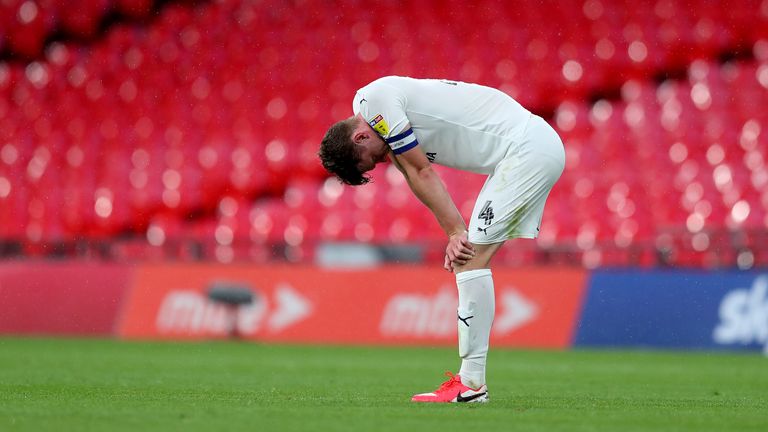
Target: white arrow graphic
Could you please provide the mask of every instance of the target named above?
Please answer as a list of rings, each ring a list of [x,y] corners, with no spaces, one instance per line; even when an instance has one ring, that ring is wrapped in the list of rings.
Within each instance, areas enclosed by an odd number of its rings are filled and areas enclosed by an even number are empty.
[[[288,284],[282,284],[276,287],[274,295],[275,310],[271,315],[268,322],[269,331],[278,332],[295,323],[305,318],[311,313],[312,305]]]
[[[506,334],[520,327],[536,318],[538,314],[538,309],[536,304],[530,301],[513,289],[505,289],[501,296],[502,311],[499,317],[495,318],[493,327],[495,334]]]

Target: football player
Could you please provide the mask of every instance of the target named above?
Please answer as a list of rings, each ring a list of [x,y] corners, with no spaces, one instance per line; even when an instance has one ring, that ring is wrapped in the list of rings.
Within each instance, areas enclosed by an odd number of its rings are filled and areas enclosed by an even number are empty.
[[[389,76],[377,80],[358,90],[353,101],[353,116],[332,125],[322,140],[319,155],[324,167],[347,185],[363,185],[371,179],[366,173],[388,159],[401,171],[414,194],[430,209],[447,236],[444,263],[445,269],[454,273],[458,290],[457,326],[461,366],[457,375],[449,374],[449,379],[435,391],[412,396],[414,402],[485,402],[489,400],[486,378],[486,361],[495,306],[493,281],[490,265],[493,256],[508,238],[537,238],[547,195],[564,170],[564,147],[557,134],[546,121],[530,112],[505,93],[485,86],[454,81]],[[478,195],[468,228],[441,180],[432,168],[433,163],[489,176]]]

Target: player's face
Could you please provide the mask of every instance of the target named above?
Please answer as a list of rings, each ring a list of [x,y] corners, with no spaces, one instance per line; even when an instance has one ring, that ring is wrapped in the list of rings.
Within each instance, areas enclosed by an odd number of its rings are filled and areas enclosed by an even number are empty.
[[[374,169],[377,164],[385,161],[389,151],[388,147],[384,141],[378,137],[374,137],[359,144],[360,148],[360,161],[357,168],[362,172],[367,172]]]

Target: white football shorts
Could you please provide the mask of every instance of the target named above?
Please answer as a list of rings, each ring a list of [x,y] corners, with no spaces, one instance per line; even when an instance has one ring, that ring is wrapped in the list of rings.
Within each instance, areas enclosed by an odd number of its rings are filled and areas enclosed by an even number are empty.
[[[468,229],[470,242],[477,244],[492,244],[515,238],[537,238],[539,231],[545,203],[550,191],[563,172],[565,161],[564,147],[560,138],[551,126],[539,116],[531,115],[521,140],[511,144],[510,149],[506,156],[489,176],[479,194],[472,213]]]

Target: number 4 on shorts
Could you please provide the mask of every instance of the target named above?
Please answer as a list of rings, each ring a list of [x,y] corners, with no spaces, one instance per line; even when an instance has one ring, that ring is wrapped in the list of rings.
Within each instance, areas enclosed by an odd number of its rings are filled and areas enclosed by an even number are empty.
[[[494,216],[493,210],[491,206],[491,200],[485,202],[478,216],[479,219],[484,219],[486,225],[490,225],[492,220]]]

